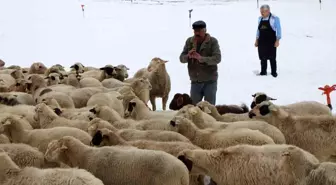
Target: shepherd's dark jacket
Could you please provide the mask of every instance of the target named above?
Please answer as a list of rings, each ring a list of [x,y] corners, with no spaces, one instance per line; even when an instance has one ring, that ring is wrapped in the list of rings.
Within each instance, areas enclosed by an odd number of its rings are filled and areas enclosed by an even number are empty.
[[[191,82],[199,82],[216,81],[218,78],[218,68],[217,64],[221,63],[221,54],[220,47],[216,38],[206,34],[206,38],[202,44],[198,53],[202,56],[202,60],[199,62],[195,59],[188,59],[188,52],[194,48],[197,49],[196,41],[194,36],[190,37],[186,40],[185,45],[182,52],[180,56],[180,63],[188,63],[188,70]]]

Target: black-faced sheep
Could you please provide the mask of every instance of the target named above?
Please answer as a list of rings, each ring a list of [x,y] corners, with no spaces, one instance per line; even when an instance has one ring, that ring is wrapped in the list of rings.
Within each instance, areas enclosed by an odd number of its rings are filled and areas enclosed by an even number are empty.
[[[295,145],[314,154],[321,162],[328,161],[336,161],[332,156],[336,156],[336,146],[334,145],[336,133],[336,117],[328,115],[318,115],[320,116],[313,115],[299,116],[295,116],[280,107],[275,105],[269,101],[264,101],[252,109],[249,114],[250,118],[255,117],[258,119],[262,119],[273,125],[277,127],[281,130],[285,137],[287,143],[290,144]]]
[[[45,156],[48,161],[60,161],[72,167],[77,167],[88,171],[98,178],[102,180],[104,184],[113,185],[125,184],[130,185],[162,185],[163,183],[166,185],[189,185],[189,174],[187,169],[184,164],[175,157],[162,151],[158,151],[138,149],[134,147],[125,147],[127,148],[113,146],[101,147],[92,147],[85,145],[77,139],[71,136],[67,136],[57,140],[50,142]]]
[[[280,107],[286,111],[291,113],[291,114],[300,116],[303,115],[332,115],[332,114],[328,106],[318,102],[314,101],[300,101],[302,102],[298,102],[286,105],[280,106]],[[254,98],[251,104],[251,109],[257,105],[264,101],[272,101],[277,99],[270,97],[269,96],[265,94],[267,93],[259,92],[252,95],[253,99]]]

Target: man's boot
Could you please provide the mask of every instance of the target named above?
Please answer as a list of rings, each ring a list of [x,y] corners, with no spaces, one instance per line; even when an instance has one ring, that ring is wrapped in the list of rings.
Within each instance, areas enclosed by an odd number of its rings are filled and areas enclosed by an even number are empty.
[[[267,75],[267,60],[261,60],[261,70],[260,75],[262,76]]]
[[[277,64],[275,59],[271,59],[270,61],[271,67],[271,74],[273,77],[277,77],[278,76],[277,71]]]

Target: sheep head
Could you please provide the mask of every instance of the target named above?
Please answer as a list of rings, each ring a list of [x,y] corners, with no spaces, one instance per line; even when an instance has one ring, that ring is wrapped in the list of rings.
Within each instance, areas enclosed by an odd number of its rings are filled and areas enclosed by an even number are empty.
[[[100,129],[99,128],[93,136],[90,145],[93,146],[108,146],[112,144],[114,139],[118,137],[115,133],[108,129],[104,128]]]
[[[252,109],[258,104],[259,104],[264,101],[274,100],[278,100],[276,99],[275,99],[266,95],[267,94],[262,92],[258,92],[252,95],[253,99],[252,104],[251,102],[250,108]]]
[[[169,61],[165,60],[161,59],[161,58],[160,58],[157,57],[153,58],[147,68],[148,71],[151,72],[156,70],[160,68],[161,67],[165,67],[165,64]]]
[[[20,103],[17,99],[17,95],[13,94],[2,94],[4,95],[0,95],[0,103],[3,104],[7,105],[12,106],[20,104]]]
[[[193,105],[186,105],[180,109],[176,114],[177,116],[181,116],[187,118],[191,120],[197,115],[203,111],[199,108]]]
[[[81,63],[76,63],[69,68],[71,68],[75,70],[77,74],[78,73],[84,73],[85,72],[84,68],[85,70],[85,66]]]
[[[16,69],[9,74],[15,79],[24,79],[24,75],[21,69]]]
[[[202,101],[198,103],[196,104],[198,105],[196,105],[199,109],[208,114],[212,114],[214,110],[215,108],[216,110],[216,107],[208,102],[209,101]]]
[[[148,78],[144,77],[143,77],[136,79],[133,83],[132,81],[131,87],[135,90],[133,91],[137,91],[141,89],[144,90],[151,90],[152,88],[152,86]]]
[[[44,78],[39,75],[35,74],[31,75],[30,75],[26,81],[27,89],[30,92],[32,92],[32,95],[38,88],[42,87],[46,87],[47,85]]]
[[[45,74],[45,73],[47,69],[45,65],[43,63],[39,62],[36,62],[32,64],[29,71],[30,74]]]
[[[42,102],[36,105],[35,106],[35,113],[33,117],[33,118],[35,121],[39,121],[40,119],[40,115],[43,114],[48,114],[44,116],[46,116],[50,113],[54,114],[54,112],[50,109],[49,108],[44,102]]]
[[[174,110],[179,110],[184,106],[189,104],[193,104],[191,99],[189,95],[185,93],[184,94],[178,93],[176,93],[173,98],[171,102],[170,101],[169,109]]]
[[[279,112],[280,108],[272,103],[273,102],[268,101],[264,101],[254,107],[253,109],[249,111],[249,118],[253,119],[251,118],[255,117],[258,118],[262,118],[269,117],[273,115],[277,115],[282,114],[281,116],[288,116],[288,113],[283,112],[285,111],[280,111]]]
[[[49,86],[52,85],[56,85],[61,83],[60,77],[61,75],[57,73],[51,73],[46,77],[44,78],[47,79],[47,82]]]
[[[106,65],[106,66],[99,69],[104,71],[107,78],[113,77],[113,76],[117,74],[116,71],[115,71],[113,66],[111,65]]]
[[[46,160],[50,162],[59,162],[59,158],[60,159],[62,154],[67,148],[63,143],[61,140],[53,140],[48,144],[47,149],[44,155]]]
[[[115,66],[123,71],[124,78],[128,78],[129,77],[128,70],[130,70],[128,67],[122,64],[121,64],[117,66]]]
[[[102,106],[98,105],[93,106],[90,110],[89,108],[89,112],[93,113],[95,115],[99,114]]]
[[[9,86],[9,91],[22,92],[26,92],[27,86],[27,81],[24,79],[16,79],[16,84],[11,86],[10,88]]]
[[[19,166],[16,165],[10,157],[5,150],[1,149],[0,150],[0,170],[1,172],[5,172],[8,175],[18,175],[20,171],[21,171]]]

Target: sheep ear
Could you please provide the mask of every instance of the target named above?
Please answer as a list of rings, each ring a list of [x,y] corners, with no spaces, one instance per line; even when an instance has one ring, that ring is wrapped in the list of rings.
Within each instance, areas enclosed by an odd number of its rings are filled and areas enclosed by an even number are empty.
[[[278,100],[271,97],[269,97],[267,96],[266,100]]]
[[[211,110],[207,107],[206,108],[205,106],[203,111],[208,114],[211,114]]]
[[[59,148],[62,150],[67,150],[68,148],[65,144],[64,146],[64,142],[63,140],[62,146]]]
[[[191,171],[193,166],[193,162],[185,157],[185,155],[181,154],[183,155],[180,155],[177,157],[180,161],[184,163],[189,171]]]
[[[105,67],[103,67],[98,69],[102,70],[105,70],[107,68]]]
[[[253,94],[252,97],[256,97],[256,94]]]
[[[11,125],[11,122],[7,120],[3,123],[3,126]]]
[[[118,100],[123,100],[124,98],[124,96],[122,95],[120,95],[118,96],[117,97]]]
[[[43,79],[49,79],[51,77],[47,76]]]
[[[197,113],[197,111],[195,107],[193,107],[189,109],[189,113],[192,115],[196,115]]]
[[[161,62],[166,63],[168,62],[168,60],[164,60]]]

